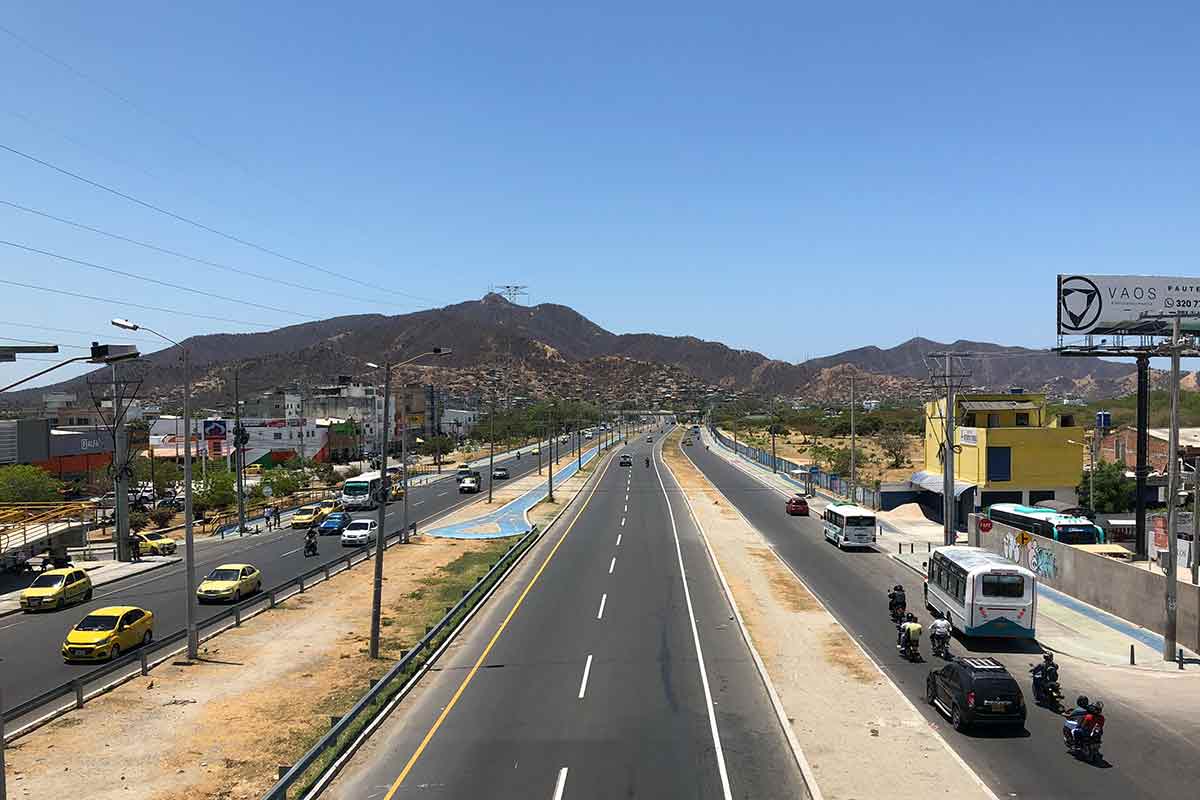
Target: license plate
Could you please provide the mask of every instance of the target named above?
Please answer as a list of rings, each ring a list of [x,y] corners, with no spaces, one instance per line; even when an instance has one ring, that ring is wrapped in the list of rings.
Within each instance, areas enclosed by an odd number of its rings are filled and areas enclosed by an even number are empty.
[[[89,654],[87,650],[80,648],[72,648],[70,652],[74,655],[84,655]]]
[[[1010,704],[1008,701],[985,701],[985,706],[990,710],[998,712],[1007,711]]]

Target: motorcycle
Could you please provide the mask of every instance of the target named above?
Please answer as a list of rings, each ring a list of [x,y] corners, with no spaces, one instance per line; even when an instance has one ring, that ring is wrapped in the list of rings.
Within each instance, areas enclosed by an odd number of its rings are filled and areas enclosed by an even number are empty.
[[[318,545],[315,537],[306,538],[304,546],[303,554],[305,558],[310,557],[314,557],[319,555]]]
[[[899,655],[903,658],[911,662],[917,663],[921,661],[919,649],[919,640],[915,642],[910,640],[902,641],[898,644]]]
[[[650,465],[650,460],[651,459],[647,458],[645,460],[645,466],[648,468]]]
[[[1030,670],[1033,677],[1033,694],[1035,703],[1048,708],[1058,713],[1062,713],[1064,696],[1059,683],[1056,667],[1048,671],[1041,665],[1031,665]]]
[[[937,657],[947,660],[951,658],[949,647],[950,636],[946,635],[935,635],[931,634],[930,639],[932,654]]]
[[[1098,764],[1103,758],[1101,751],[1103,729],[1101,725],[1094,726],[1092,730],[1077,740],[1074,734],[1079,724],[1076,720],[1068,720],[1063,725],[1062,732],[1064,743],[1069,754],[1082,759],[1093,765]]]

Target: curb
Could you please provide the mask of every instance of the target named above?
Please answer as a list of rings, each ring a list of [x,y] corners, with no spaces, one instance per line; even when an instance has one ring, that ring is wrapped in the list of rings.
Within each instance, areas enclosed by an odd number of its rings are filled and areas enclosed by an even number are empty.
[[[183,562],[183,557],[171,557],[170,559],[159,562],[153,562],[155,565],[130,575],[124,575],[92,583],[94,588],[98,588],[102,586],[135,577],[139,576],[145,573],[152,572],[160,568]],[[6,617],[22,611],[19,606],[16,609],[0,610],[0,618]],[[87,567],[80,567],[86,571]]]

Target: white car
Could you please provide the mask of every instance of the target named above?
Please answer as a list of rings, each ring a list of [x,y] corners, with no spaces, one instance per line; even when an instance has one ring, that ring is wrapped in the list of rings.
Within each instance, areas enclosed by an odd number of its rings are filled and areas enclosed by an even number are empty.
[[[495,467],[492,472],[492,479],[509,479],[509,474],[507,468],[503,467]]]
[[[378,521],[373,519],[357,519],[350,523],[348,527],[342,532],[340,541],[343,546],[362,546],[373,542],[377,539]]]
[[[479,481],[473,477],[469,477],[462,479],[459,483],[459,493],[478,493],[480,490]]]

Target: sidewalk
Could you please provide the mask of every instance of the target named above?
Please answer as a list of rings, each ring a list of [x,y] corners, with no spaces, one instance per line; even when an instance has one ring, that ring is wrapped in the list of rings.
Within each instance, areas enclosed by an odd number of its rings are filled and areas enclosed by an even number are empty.
[[[464,519],[455,519],[457,513],[446,518],[440,526],[424,531],[425,535],[447,538],[470,539],[500,538],[524,534],[530,529],[528,511],[548,496],[547,477],[534,475],[525,476],[499,489],[507,497],[511,496],[513,487],[521,492],[496,510],[479,514],[480,506],[472,503],[463,513]],[[579,459],[572,458],[554,475],[555,485],[561,485],[579,470]],[[590,463],[600,452],[597,446],[583,453],[582,460],[583,465]]]
[[[182,561],[182,556],[145,556],[138,562],[123,562],[110,560],[82,562],[76,565],[86,571],[92,579],[95,588],[142,573]],[[20,612],[19,599],[22,589],[0,594],[0,617]],[[29,576],[30,583],[36,576],[35,572]]]
[[[1046,586],[1039,584],[1037,641],[1050,650],[1094,663],[1113,666],[1129,666],[1131,645],[1136,668],[1178,672],[1177,664],[1161,659],[1163,640],[1160,635]],[[902,508],[892,512],[877,512],[880,529],[876,548],[925,578],[924,564],[933,548],[943,545],[943,527],[922,517],[917,518],[911,509]],[[790,494],[795,491],[793,482],[732,453],[720,445],[705,429],[702,434],[707,445],[732,464],[783,493]],[[809,502],[816,511],[824,510],[824,502]],[[966,533],[959,532],[958,544],[966,544]],[[1196,654],[1185,650],[1185,659],[1196,659]]]

